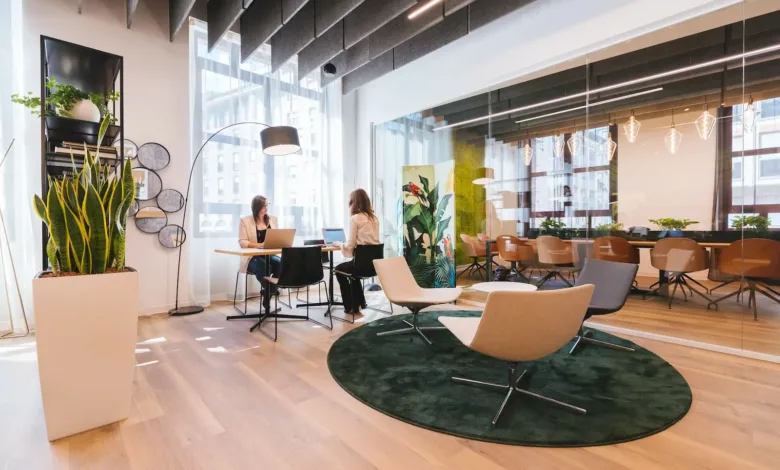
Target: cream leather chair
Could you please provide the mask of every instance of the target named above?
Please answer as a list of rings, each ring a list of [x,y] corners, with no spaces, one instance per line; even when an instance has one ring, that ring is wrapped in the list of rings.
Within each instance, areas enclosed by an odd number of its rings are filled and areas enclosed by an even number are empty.
[[[557,237],[544,235],[546,236],[539,236],[536,240],[537,252],[538,260],[543,269],[547,270],[548,274],[543,277],[536,285],[540,287],[549,280],[557,277],[570,287],[572,283],[564,277],[564,273],[569,273],[570,276],[579,271],[577,254],[573,248],[572,243],[567,243]]]
[[[404,320],[408,328],[378,333],[377,336],[385,336],[412,333],[418,333],[428,344],[432,344],[423,331],[443,330],[445,327],[419,327],[418,322],[418,315],[421,310],[429,306],[454,302],[462,293],[462,288],[444,288],[426,289],[418,286],[403,256],[383,259],[377,259],[373,261],[377,276],[386,296],[391,303],[410,309],[413,315],[412,323]]]
[[[477,318],[439,317],[439,321],[465,345],[476,352],[508,362],[508,384],[498,384],[457,377],[452,377],[455,382],[506,391],[506,395],[491,423],[495,425],[510,399],[517,393],[542,400],[582,414],[586,413],[585,409],[572,405],[529,391],[525,381],[530,375],[528,369],[517,375],[517,363],[535,361],[556,352],[568,343],[578,334],[595,288],[589,284],[571,288],[551,291],[521,292],[504,291],[490,293],[482,316]]]

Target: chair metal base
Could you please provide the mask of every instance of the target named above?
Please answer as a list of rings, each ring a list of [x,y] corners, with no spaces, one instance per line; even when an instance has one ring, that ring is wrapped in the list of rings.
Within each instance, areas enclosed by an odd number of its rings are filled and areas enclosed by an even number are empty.
[[[668,286],[674,285],[671,293],[668,297],[668,307],[670,310],[678,287],[682,293],[686,302],[688,300],[688,296],[685,291],[686,287],[689,291],[692,299],[694,293],[707,301],[708,305],[713,301],[711,299],[701,292],[693,288],[689,282],[689,281],[706,289],[703,285],[686,274],[682,273],[676,274],[670,273],[669,278]],[[659,281],[650,286],[651,288],[657,285],[657,287],[642,295],[657,295],[660,289],[665,286]]]
[[[561,271],[554,270],[550,270],[544,277],[537,282],[536,287],[540,288],[549,280],[556,278],[561,280],[569,287],[573,287],[572,283],[564,277]]]
[[[462,271],[456,275],[456,278],[459,277],[465,273],[468,273],[468,276],[470,276],[476,272],[479,276],[481,272],[485,272],[487,276],[485,264],[479,262],[479,257],[472,257],[472,263],[468,266]]]
[[[410,327],[401,329],[400,329],[377,333],[377,336],[390,336],[406,334],[413,334],[415,333],[422,337],[429,345],[433,344],[429,338],[422,332],[427,331],[433,331],[446,330],[446,327],[420,327],[418,323],[418,316],[420,309],[412,309],[413,319],[411,323],[405,320],[402,321]]]
[[[525,370],[516,378],[516,365],[510,362],[508,373],[508,385],[498,384],[457,377],[452,377],[452,380],[458,383],[503,391],[507,392],[499,408],[492,421],[492,426],[495,426],[510,400],[517,394],[534,398],[550,404],[555,405],[580,414],[586,414],[588,410],[552,398],[529,391],[521,382],[531,376],[529,370]]]
[[[574,344],[568,354],[573,354],[578,348],[587,344],[593,345],[626,352],[635,352],[635,349],[595,339],[591,337],[592,332],[581,327]]]
[[[757,315],[758,313],[756,301],[756,294],[757,292],[774,301],[780,304],[780,299],[774,295],[780,296],[780,293],[768,286],[753,280],[747,278],[742,281],[738,290],[717,299],[710,301],[707,308],[714,305],[717,311],[719,301],[735,296],[739,299],[742,294],[746,292],[748,293],[748,306],[751,307],[754,321],[757,321]]]

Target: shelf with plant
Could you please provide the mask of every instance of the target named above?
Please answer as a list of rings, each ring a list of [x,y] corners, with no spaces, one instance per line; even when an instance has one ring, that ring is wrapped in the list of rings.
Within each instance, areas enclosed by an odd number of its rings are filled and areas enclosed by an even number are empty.
[[[625,235],[624,226],[621,222],[612,222],[610,223],[600,224],[596,226],[594,230],[597,232],[608,233],[614,235]]]
[[[557,232],[565,228],[566,224],[562,221],[548,217],[540,223],[540,230],[545,233],[550,233]]]
[[[769,220],[767,217],[759,215],[744,215],[735,217],[732,223],[732,228],[739,230],[757,232],[767,232],[769,229]]]
[[[109,104],[119,100],[120,94],[114,90],[105,95],[98,93],[86,93],[71,85],[60,84],[51,76],[44,85],[49,92],[45,99],[45,107],[48,116],[58,116],[68,118],[73,118],[72,113],[76,105],[85,100],[93,103],[100,113],[100,123],[108,117],[109,124],[115,124],[117,119],[109,109]],[[12,102],[27,107],[34,116],[41,118],[41,98],[35,95],[31,91],[24,95],[14,94],[10,97]]]
[[[657,219],[649,219],[648,221],[658,226],[659,230],[666,231],[681,231],[692,225],[698,224],[700,222],[684,218],[685,219],[665,218],[659,218]]]

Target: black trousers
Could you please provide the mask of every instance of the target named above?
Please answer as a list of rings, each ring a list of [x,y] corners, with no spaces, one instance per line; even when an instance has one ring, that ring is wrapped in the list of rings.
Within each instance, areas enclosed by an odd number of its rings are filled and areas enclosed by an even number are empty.
[[[339,284],[345,312],[352,312],[357,310],[356,307],[360,306],[364,307],[366,304],[362,284],[360,280],[354,279],[350,281],[347,277],[337,273],[336,277]],[[346,273],[352,273],[354,269],[354,262],[350,260],[335,267],[335,270]]]

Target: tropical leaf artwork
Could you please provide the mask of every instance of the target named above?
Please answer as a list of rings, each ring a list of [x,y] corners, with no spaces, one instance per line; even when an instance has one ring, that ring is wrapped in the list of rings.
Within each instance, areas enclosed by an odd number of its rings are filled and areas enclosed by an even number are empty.
[[[402,186],[403,196],[404,254],[417,283],[422,287],[428,288],[441,287],[453,287],[455,283],[455,271],[454,248],[452,237],[447,231],[452,222],[452,217],[446,214],[453,197],[453,193],[441,194],[439,182],[431,186],[430,179],[422,175],[417,175],[418,181],[410,181]]]

